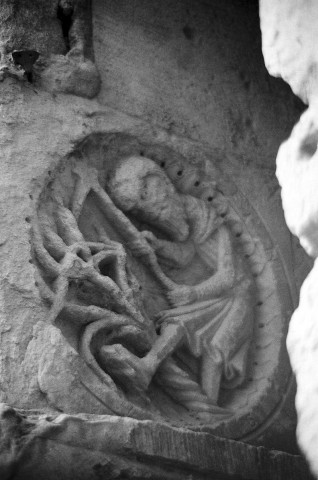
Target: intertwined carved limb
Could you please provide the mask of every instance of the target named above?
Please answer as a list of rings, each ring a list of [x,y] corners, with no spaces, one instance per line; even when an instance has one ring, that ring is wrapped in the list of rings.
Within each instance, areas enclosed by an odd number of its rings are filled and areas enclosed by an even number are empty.
[[[54,277],[52,288],[55,294],[50,313],[50,320],[53,324],[57,317],[66,304],[66,300],[69,289],[69,283],[72,281],[89,281],[102,291],[117,308],[121,312],[131,316],[133,321],[137,323],[144,324],[144,320],[132,302],[133,294],[128,284],[127,275],[124,267],[125,263],[125,253],[121,245],[116,242],[108,241],[108,243],[98,243],[82,241],[74,243],[68,246],[66,243],[73,239],[78,240],[81,234],[79,230],[75,231],[74,225],[69,224],[64,228],[62,241],[55,242],[56,235],[52,230],[50,233],[50,245],[53,245],[54,249],[61,251],[62,247],[65,255],[59,263],[55,261],[46,248],[47,244],[48,232],[44,233],[43,244],[38,230],[35,234],[35,252],[38,259],[49,276]],[[116,281],[100,274],[98,266],[102,260],[110,261],[115,263]],[[69,218],[71,213],[69,210],[68,216]]]
[[[175,305],[169,295],[181,287],[166,276],[157,259],[156,250],[151,242],[150,232],[140,232],[123,212],[114,203],[99,183],[97,171],[80,162],[71,168],[75,183],[70,196],[67,192],[63,193],[65,187],[57,181],[52,187],[50,200],[45,209],[40,209],[34,235],[36,256],[44,271],[41,288],[51,304],[50,320],[54,323],[62,311],[65,318],[87,325],[80,341],[80,353],[101,380],[113,379],[119,385],[144,395],[154,375],[159,371],[155,378],[173,399],[188,409],[208,416],[229,413],[212,404],[211,399],[201,388],[199,382],[175,364],[173,359],[166,359],[152,371],[147,372],[143,356],[148,354],[156,340],[154,326],[139,311],[136,301],[136,283],[128,271],[126,253],[122,245],[110,239],[102,224],[96,224],[91,218],[89,224],[95,234],[96,242],[90,242],[85,239],[78,226],[82,210],[88,194],[90,206],[92,201],[104,215],[106,224],[112,225],[130,253],[144,263],[161,285],[171,306]],[[103,339],[103,343],[92,350],[92,336],[88,334],[93,328],[94,338],[99,337]],[[111,267],[108,276],[104,274],[109,264]],[[183,309],[179,300],[175,306]],[[207,221],[212,219],[212,215],[207,214]],[[192,302],[191,298],[186,298],[187,303]],[[75,295],[75,302],[70,301]],[[205,238],[201,235],[199,241]]]
[[[51,304],[49,319],[50,323],[55,323],[59,315],[63,311],[64,318],[80,324],[88,325],[93,323],[93,330],[97,332],[101,329],[107,332],[107,342],[111,342],[113,337],[122,338],[126,344],[132,334],[134,338],[138,331],[141,343],[141,352],[150,347],[152,338],[155,334],[154,328],[147,318],[144,318],[136,307],[134,293],[137,289],[137,282],[127,268],[127,255],[122,245],[109,239],[101,227],[95,226],[100,241],[94,242],[86,241],[79,229],[76,219],[72,211],[63,204],[63,201],[58,194],[53,197],[53,214],[50,218],[46,211],[40,210],[37,218],[34,223],[33,234],[35,256],[42,268],[42,276],[39,275],[38,284],[43,297]],[[86,362],[108,388],[117,388],[107,373],[113,374],[110,368],[103,371],[95,357],[98,351],[92,354],[90,330],[85,331],[80,344],[80,353]],[[97,293],[102,307],[94,304],[94,299],[87,298],[90,305],[81,304],[87,300],[80,284],[85,284]],[[88,188],[79,188],[76,193],[74,204],[78,215],[83,204],[83,198],[90,192]],[[106,266],[111,265],[112,277],[103,275],[100,270],[100,265]],[[75,302],[71,301],[70,292],[74,297],[74,285],[76,295]]]
[[[53,195],[54,203],[53,219],[48,216],[46,212],[40,210],[38,218],[34,223],[33,234],[35,256],[43,268],[45,276],[53,280],[51,288],[47,286],[45,296],[51,303],[50,320],[53,324],[60,312],[66,308],[70,311],[80,309],[76,304],[70,304],[67,300],[70,283],[87,282],[96,286],[106,303],[115,306],[116,311],[124,313],[130,316],[133,322],[144,325],[145,321],[135,306],[133,292],[131,286],[133,282],[129,281],[126,266],[126,254],[122,245],[109,239],[104,232],[100,242],[87,242],[78,228],[77,221],[88,193],[94,188],[100,189],[96,170],[85,167],[84,173],[81,164],[77,164],[72,172],[77,176],[70,209],[65,206],[59,192],[55,190]],[[114,264],[115,279],[100,274],[99,266],[101,262]],[[53,290],[53,295],[48,294],[48,290]],[[94,312],[94,318],[96,313],[99,317],[100,312]],[[44,291],[43,282],[41,282]]]

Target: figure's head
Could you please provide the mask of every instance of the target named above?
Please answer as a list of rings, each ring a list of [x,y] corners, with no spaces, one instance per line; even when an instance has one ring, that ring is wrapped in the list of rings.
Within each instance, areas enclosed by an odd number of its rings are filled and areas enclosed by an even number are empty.
[[[173,240],[182,241],[186,240],[189,234],[189,229],[186,217],[186,212],[181,197],[176,191],[170,180],[162,169],[153,161],[147,158],[139,156],[131,156],[121,160],[114,169],[108,183],[108,190],[111,197],[114,202],[122,211],[131,213],[138,219],[152,225],[168,234]]]

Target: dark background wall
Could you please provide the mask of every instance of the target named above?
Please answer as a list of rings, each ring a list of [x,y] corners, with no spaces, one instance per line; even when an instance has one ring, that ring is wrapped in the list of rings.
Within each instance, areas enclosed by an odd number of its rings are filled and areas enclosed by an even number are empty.
[[[283,81],[271,78],[265,68],[261,50],[261,37],[259,25],[258,2],[254,0],[229,0],[222,2],[218,0],[137,0],[95,0],[93,4],[94,44],[96,59],[103,81],[100,97],[101,102],[160,125],[178,135],[186,136],[241,155],[245,163],[252,161],[260,167],[273,170],[278,146],[289,133],[303,107]]]

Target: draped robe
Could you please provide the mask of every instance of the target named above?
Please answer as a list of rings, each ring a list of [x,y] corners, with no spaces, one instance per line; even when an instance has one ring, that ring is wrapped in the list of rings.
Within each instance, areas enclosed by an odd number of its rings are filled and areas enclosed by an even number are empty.
[[[253,333],[253,324],[254,316],[252,298],[252,283],[251,276],[239,255],[234,253],[229,231],[225,226],[215,229],[215,213],[203,202],[193,197],[188,197],[186,207],[188,212],[191,228],[190,239],[192,252],[186,265],[169,267],[163,262],[162,267],[166,274],[176,283],[190,285],[200,291],[199,285],[215,275],[218,268],[218,255],[222,246],[227,245],[227,262],[231,262],[234,269],[234,279],[230,287],[214,295],[207,292],[196,301],[182,307],[182,314],[174,315],[174,309],[171,309],[171,316],[165,322],[170,323],[175,323],[183,327],[187,346],[192,355],[197,358],[207,355],[214,360],[217,365],[222,365],[222,386],[228,388],[234,388],[243,382],[246,376],[246,370],[249,349]],[[180,252],[186,245],[179,244]],[[189,249],[189,241],[187,247]]]

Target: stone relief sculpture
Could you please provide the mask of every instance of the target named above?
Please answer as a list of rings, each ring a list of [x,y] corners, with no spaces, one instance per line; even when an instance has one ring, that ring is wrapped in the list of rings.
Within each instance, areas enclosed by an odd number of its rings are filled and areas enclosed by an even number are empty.
[[[146,356],[141,359],[132,356],[128,359],[121,346],[103,347],[103,353],[106,363],[109,357],[120,363],[122,357],[136,373],[136,382],[146,389],[162,362],[184,343],[195,359],[200,357],[200,382],[202,390],[213,405],[217,404],[221,378],[230,386],[241,384],[245,380],[247,356],[253,331],[253,308],[250,297],[250,281],[236,263],[233,252],[229,233],[218,217],[213,207],[191,196],[178,194],[166,174],[152,160],[135,156],[126,158],[119,163],[109,183],[110,194],[116,205],[124,212],[131,212],[134,217],[143,221],[149,229],[153,227],[158,231],[159,239],[152,231],[143,230],[141,239],[131,245],[133,254],[141,257],[156,254],[159,266],[157,275],[159,280],[165,275],[173,282],[165,280],[161,283],[166,297],[172,308],[159,312],[157,319],[161,325],[160,334]]]
[[[279,349],[275,341],[269,341],[269,332],[273,330],[272,317],[276,322],[279,305],[270,269],[261,242],[253,237],[208,172],[199,180],[199,170],[166,153],[158,155],[149,148],[149,153],[126,149],[108,154],[107,161],[88,162],[85,151],[73,156],[61,169],[43,191],[33,226],[33,240],[34,256],[39,268],[38,284],[43,298],[50,303],[49,322],[58,326],[108,391],[119,398],[121,414],[145,418],[164,418],[190,423],[204,421],[211,425],[229,425],[240,416],[254,428],[259,419],[250,417],[254,397],[268,394],[267,376],[274,373],[272,362]],[[259,322],[266,316],[269,327]]]

